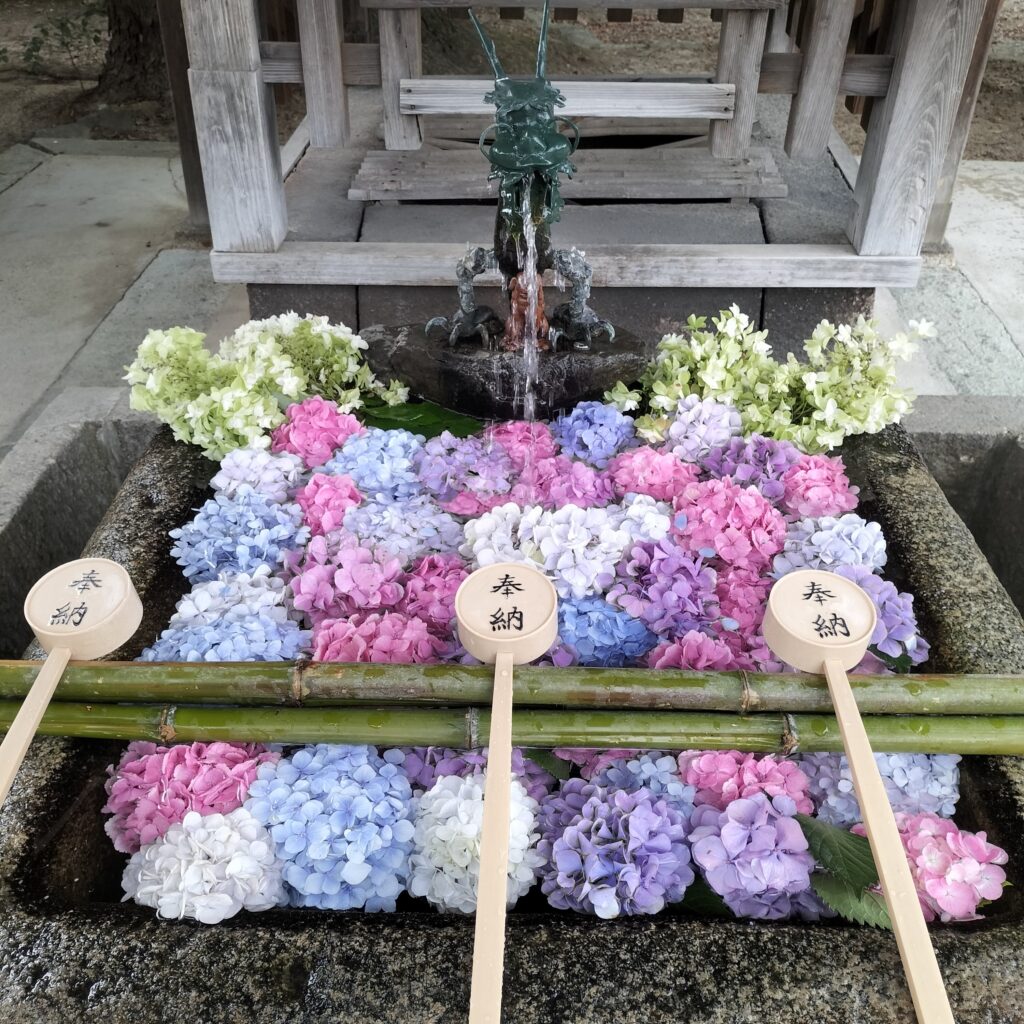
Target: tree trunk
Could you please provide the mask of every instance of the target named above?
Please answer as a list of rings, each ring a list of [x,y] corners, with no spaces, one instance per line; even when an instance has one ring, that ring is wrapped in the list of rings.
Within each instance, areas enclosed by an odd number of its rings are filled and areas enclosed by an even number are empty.
[[[106,0],[109,32],[109,43],[98,85],[99,94],[108,102],[121,103],[164,98],[169,89],[161,38],[156,0]]]

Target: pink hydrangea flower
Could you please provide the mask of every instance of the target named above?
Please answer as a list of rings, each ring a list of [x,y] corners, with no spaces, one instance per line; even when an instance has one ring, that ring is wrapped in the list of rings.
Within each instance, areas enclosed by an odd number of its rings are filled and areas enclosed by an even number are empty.
[[[699,670],[729,670],[737,667],[735,656],[729,646],[722,641],[695,630],[691,630],[679,638],[663,643],[652,650],[648,656],[648,667],[653,668],[669,668]]]
[[[714,479],[687,485],[674,501],[673,533],[695,554],[716,555],[730,566],[758,571],[769,565],[775,554],[782,550],[786,536],[786,520],[753,486],[744,488],[726,479]]]
[[[315,473],[307,484],[296,493],[295,500],[302,509],[304,520],[314,535],[323,535],[342,528],[345,511],[362,503],[363,497],[350,476]]]
[[[306,556],[289,585],[295,608],[303,613],[314,627],[324,619],[343,618],[358,611],[381,610],[395,607],[403,597],[402,564],[399,559],[361,547],[351,542],[333,546],[322,537],[314,537],[307,549]]]
[[[541,460],[554,457],[559,451],[548,424],[537,421],[510,421],[489,427],[484,432],[484,437],[503,446],[518,473],[526,467]]]
[[[137,740],[129,744],[117,766],[109,765],[106,785],[107,801],[102,811],[111,815],[104,827],[119,852],[131,853],[163,837],[170,826],[181,822],[187,813],[227,814],[241,807],[261,763],[277,761],[280,756],[260,745],[223,742],[182,744],[167,747]]]
[[[967,921],[979,919],[977,909],[980,901],[992,901],[1001,896],[1006,876],[1001,866],[1008,861],[1007,852],[988,842],[986,832],[972,833],[958,829],[954,822],[930,813],[912,815],[896,813],[896,820],[926,920]],[[866,835],[864,824],[857,824],[850,830],[859,835]]]
[[[571,460],[563,455],[538,461],[525,469],[510,494],[510,499],[521,505],[540,505],[544,507],[557,509],[570,504],[581,508],[604,507],[614,499],[613,485],[606,472],[597,470],[585,463]]]
[[[471,491],[463,491],[450,501],[441,503],[441,509],[453,515],[469,518],[475,518],[491,510],[499,505],[507,503],[510,499],[509,494],[478,494]]]
[[[424,620],[394,612],[381,614],[358,614],[349,619],[324,619],[313,630],[313,659],[324,662],[364,662],[410,664],[439,662],[451,651],[451,646],[431,632]]]
[[[734,661],[733,668],[746,671],[773,673],[796,671],[779,660],[768,646],[759,627],[754,631],[743,630],[735,631],[726,629],[721,619],[713,627],[714,636],[732,651]]]
[[[586,748],[556,747],[551,751],[555,756],[579,767],[579,771],[582,778],[589,780],[617,760],[622,759],[629,759],[638,755],[642,751],[631,749],[615,748],[607,750],[601,750]]]
[[[794,518],[829,516],[837,517],[856,508],[859,489],[849,483],[842,458],[837,456],[803,454],[797,463],[788,469],[783,477],[784,492],[782,504],[787,513]]]
[[[751,569],[726,566],[718,573],[716,587],[722,618],[735,623],[734,629],[745,634],[756,631],[762,623],[769,592],[774,581],[769,577],[763,577]]]
[[[340,412],[337,404],[318,396],[313,396],[300,403],[291,404],[286,411],[287,421],[275,428],[271,436],[271,452],[291,452],[302,458],[309,469],[323,465],[330,460],[335,451],[351,436],[366,433],[365,428],[355,416]]]
[[[431,630],[447,640],[452,637],[455,593],[470,573],[463,560],[454,554],[424,556],[409,572],[405,582],[405,593],[396,610],[408,616],[423,620]]]
[[[609,463],[608,471],[617,497],[621,498],[628,493],[646,494],[660,501],[672,501],[687,484],[695,482],[699,476],[699,467],[692,463],[684,463],[671,452],[659,451],[649,445],[627,450],[615,456]]]
[[[781,795],[791,798],[800,813],[813,813],[813,803],[808,793],[809,780],[797,764],[772,754],[760,755],[731,750],[727,751],[684,751],[679,756],[679,771],[684,782],[696,788],[695,804],[712,806],[722,811],[734,800],[764,793],[770,798]]]

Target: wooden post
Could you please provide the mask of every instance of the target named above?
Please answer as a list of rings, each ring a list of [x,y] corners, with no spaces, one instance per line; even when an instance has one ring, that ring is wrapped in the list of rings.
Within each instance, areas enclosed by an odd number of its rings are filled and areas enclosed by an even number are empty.
[[[253,0],[182,0],[190,63],[189,78],[214,250],[232,252],[274,252],[287,234],[287,223],[279,148],[274,125],[274,110],[262,73],[256,17]]]
[[[349,124],[347,93],[343,78],[342,55],[342,36],[338,0],[298,0],[297,10],[300,48],[303,72],[303,82],[310,135],[310,145],[317,148],[328,148],[344,144],[348,140]]]
[[[381,82],[383,106],[385,147],[390,150],[420,149],[422,142],[419,119],[412,115],[402,115],[400,107],[400,83],[403,78],[415,78],[421,75],[422,63],[420,11],[413,9],[379,9],[379,25],[381,60]]]
[[[712,122],[709,133],[711,153],[718,157],[733,157],[743,155],[749,146],[755,116],[761,60],[768,20],[768,10],[739,10],[731,9],[723,12],[716,83],[735,83],[735,105],[732,119]]]
[[[813,0],[810,13],[811,21],[802,62],[798,90],[792,100],[785,143],[786,154],[795,159],[813,159],[825,154],[832,122],[854,14],[854,0]]]
[[[856,206],[849,235],[858,252],[865,255],[919,255],[930,211],[934,199],[986,0],[904,0],[894,11],[893,40],[894,64],[888,93],[873,105],[855,192]]]
[[[950,143],[947,149],[927,226],[924,243],[925,248],[934,248],[942,245],[952,208],[952,197],[959,166],[964,153],[993,38],[995,25],[1003,0],[988,0],[982,19],[969,69],[953,126]]]

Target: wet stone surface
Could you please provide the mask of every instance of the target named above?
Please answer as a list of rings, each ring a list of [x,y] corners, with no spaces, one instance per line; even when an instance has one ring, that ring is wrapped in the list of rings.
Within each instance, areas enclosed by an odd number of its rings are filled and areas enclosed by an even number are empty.
[[[461,1024],[467,1015],[472,920],[442,916],[410,900],[391,916],[284,911],[238,917],[213,929],[187,922],[157,922],[149,910],[119,903],[121,858],[101,829],[104,767],[116,759],[121,743],[45,739],[36,741],[0,818],[0,1020],[46,1024],[91,1021],[120,1024],[193,1021],[212,1024],[344,1021],[348,1024]],[[743,1024],[781,1020],[794,1024],[896,1024],[914,1019],[895,943],[890,934],[838,924],[796,925],[698,920],[675,914],[610,922],[548,912],[535,892],[509,916],[504,1018],[512,1024]],[[963,671],[1022,671],[1024,627],[900,427],[879,437],[859,439],[844,452],[853,477],[866,489],[867,513],[881,518],[895,559],[913,590],[941,665]],[[958,819],[965,828],[984,829],[1009,851],[1012,888],[978,923],[933,931],[957,1021],[1008,1024],[1020,1021],[1024,951],[1024,763],[1018,758],[966,758]],[[210,464],[163,433],[127,482],[88,550],[124,561],[152,613],[124,657],[133,654],[158,631],[185,584],[167,556],[166,529],[181,522],[201,499]]]

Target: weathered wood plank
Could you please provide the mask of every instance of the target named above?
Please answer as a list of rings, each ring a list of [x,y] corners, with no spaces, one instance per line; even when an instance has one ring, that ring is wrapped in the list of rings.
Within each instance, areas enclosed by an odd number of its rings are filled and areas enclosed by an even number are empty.
[[[384,9],[379,10],[379,20],[384,127],[385,143],[388,149],[406,150],[419,148],[422,138],[418,118],[403,114],[401,107],[401,80],[419,77],[422,69],[421,22],[419,9],[400,10]]]
[[[563,92],[566,103],[558,112],[569,118],[584,116],[626,118],[638,117],[722,119],[732,117],[734,89],[731,84],[676,82],[624,82],[606,83],[569,79],[552,83]],[[448,114],[493,114],[493,104],[486,103],[483,96],[493,87],[488,79],[431,78],[403,79],[400,84],[400,109],[403,114],[427,115]]]
[[[792,101],[785,142],[785,152],[794,159],[814,159],[825,153],[832,124],[854,12],[854,0],[813,0],[809,33],[803,56],[798,89]]]
[[[214,248],[219,250],[254,252],[275,250],[285,236],[287,228],[281,161],[274,124],[273,109],[260,71],[191,70],[189,75]]]
[[[254,0],[182,0],[182,12],[188,44],[189,63],[192,70],[251,71],[260,68],[259,35]]]
[[[264,80],[269,83],[303,83],[302,62],[298,43],[261,40],[260,45]],[[380,48],[378,43],[343,43],[341,48],[343,81],[345,85],[365,85],[376,86],[381,84]]]
[[[632,0],[631,6],[632,10],[659,8],[731,10],[768,10],[781,8],[788,0]],[[476,8],[495,7],[527,7],[533,9],[537,7],[536,0],[361,0],[362,6],[373,9],[419,9],[427,7],[460,8],[472,6]],[[577,9],[587,10],[607,8],[607,0],[552,0],[552,10]]]
[[[282,177],[286,180],[311,143],[309,120],[307,115],[296,127],[289,139],[282,145],[280,150],[282,169]]]
[[[849,236],[861,254],[915,255],[919,254],[982,16],[987,0],[906,0],[894,11],[893,40],[894,63],[890,91],[874,104],[855,190],[856,207]]]
[[[859,170],[859,157],[853,153],[838,131],[833,127],[830,133],[828,145],[828,150],[841,174],[849,187],[854,190]]]
[[[317,148],[326,148],[344,144],[349,136],[349,121],[347,91],[343,79],[341,31],[336,0],[297,0],[299,41],[303,71],[303,84],[309,128],[309,144]]]
[[[872,96],[883,96],[888,89],[893,61],[892,56],[887,54],[848,54],[843,62],[838,92],[845,95]],[[765,53],[762,59],[758,88],[760,93],[772,93],[793,94],[797,92],[804,59],[800,53]]]
[[[714,122],[710,129],[711,152],[716,156],[738,156],[749,146],[755,115],[759,76],[768,16],[768,10],[751,11],[727,10],[723,16],[719,47],[719,54],[715,80],[719,83],[732,83],[735,87],[735,99],[732,120]]]
[[[742,288],[777,287],[911,287],[916,283],[921,262],[919,257],[862,257],[845,245],[700,244],[696,245],[628,245],[587,247],[587,258],[593,269],[595,287],[719,287]],[[211,258],[214,278],[220,282],[418,286],[452,286],[455,262],[465,254],[465,245],[454,243],[343,243],[285,242],[276,253],[242,254],[213,251]],[[479,284],[499,284],[496,273],[477,278]],[[487,239],[476,239],[475,244],[488,245]]]

